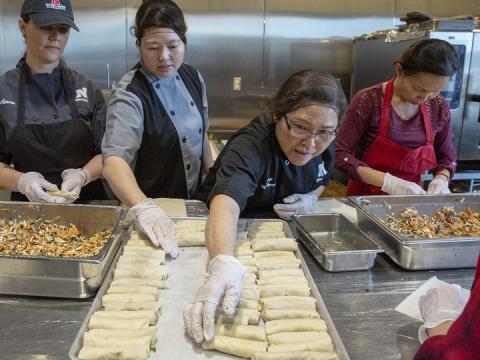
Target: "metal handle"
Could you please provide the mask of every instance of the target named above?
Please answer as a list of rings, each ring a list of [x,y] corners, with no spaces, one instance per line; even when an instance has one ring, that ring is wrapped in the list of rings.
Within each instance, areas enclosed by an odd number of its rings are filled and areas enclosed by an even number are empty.
[[[107,74],[107,89],[110,89],[110,68],[109,63],[106,64]]]
[[[470,96],[469,94],[467,98],[468,100],[469,101],[476,102],[480,102],[480,95],[478,94],[470,94]]]

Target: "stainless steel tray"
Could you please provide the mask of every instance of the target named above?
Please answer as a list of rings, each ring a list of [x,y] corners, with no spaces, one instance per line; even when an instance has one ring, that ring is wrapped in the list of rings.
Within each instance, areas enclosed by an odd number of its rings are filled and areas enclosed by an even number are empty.
[[[373,196],[353,197],[349,198],[357,207],[358,225],[367,235],[384,249],[388,256],[404,269],[438,269],[475,267],[480,247],[480,237],[453,237],[428,239],[430,238],[412,237],[394,231],[382,222],[390,215],[398,214],[407,207],[414,207],[422,214],[433,215],[435,211],[445,206],[452,206],[456,211],[470,208],[477,212],[480,207],[480,194],[453,194],[432,196],[427,195],[413,196]]]
[[[61,223],[73,223],[82,233],[89,234],[103,230],[107,227],[112,227],[113,231],[103,250],[95,256],[80,259],[40,256],[15,256],[0,254],[0,294],[74,298],[87,298],[93,296],[99,287],[118,248],[121,231],[121,221],[124,215],[123,208],[110,206],[72,205],[36,204],[21,202],[0,202],[0,208],[7,209],[0,213],[3,218],[36,218],[42,215],[46,220],[59,216]]]
[[[167,259],[169,270],[167,289],[162,289],[159,297],[162,307],[157,326],[157,337],[156,352],[150,352],[149,360],[165,359],[163,358],[196,360],[207,359],[213,360],[238,359],[238,357],[213,351],[204,351],[192,342],[185,333],[182,317],[183,308],[192,301],[198,288],[203,284],[203,276],[208,258],[207,247],[181,247],[179,257],[173,261]],[[311,289],[312,295],[316,300],[317,310],[326,323],[339,360],[349,360],[350,358],[336,329],[313,279],[299,250],[297,255],[301,261],[301,265]],[[77,356],[82,346],[83,340],[83,334],[87,329],[88,323],[92,314],[101,308],[101,298],[106,292],[112,280],[114,268],[113,264],[106,276],[88,313],[69,351],[69,359],[78,360]],[[240,230],[245,229],[249,222],[264,222],[270,220],[239,219],[238,226]],[[284,230],[288,236],[292,236],[288,223],[284,222]],[[112,263],[115,264],[122,251],[120,249]],[[172,217],[173,221],[193,218],[177,217]]]
[[[321,215],[299,215],[293,217],[293,221],[296,226],[300,239],[324,269],[332,272],[370,269],[374,264],[376,256],[378,252],[384,252],[376,244],[371,242],[365,234],[356,227],[344,216],[340,214],[323,214]]]

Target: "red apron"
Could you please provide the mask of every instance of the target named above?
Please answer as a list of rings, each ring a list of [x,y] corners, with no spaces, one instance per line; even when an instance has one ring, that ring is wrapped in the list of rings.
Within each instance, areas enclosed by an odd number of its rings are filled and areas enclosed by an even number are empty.
[[[378,134],[368,150],[364,154],[362,160],[370,167],[376,170],[389,173],[397,177],[420,184],[420,175],[436,166],[436,158],[433,143],[433,134],[430,117],[426,107],[426,102],[421,103],[420,108],[424,123],[426,138],[426,144],[415,149],[404,147],[387,137],[388,135],[389,122],[393,92],[394,77],[386,85]],[[347,196],[364,195],[380,195],[385,194],[380,187],[367,184],[360,180],[349,179],[348,183]]]

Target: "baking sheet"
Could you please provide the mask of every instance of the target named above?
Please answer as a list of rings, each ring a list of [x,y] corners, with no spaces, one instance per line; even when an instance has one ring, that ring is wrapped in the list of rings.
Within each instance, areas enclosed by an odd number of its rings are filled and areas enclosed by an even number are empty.
[[[198,288],[203,284],[208,258],[208,252],[206,247],[181,247],[179,257],[173,260],[167,257],[167,263],[169,270],[166,289],[160,289],[159,302],[162,306],[157,325],[157,335],[156,352],[151,352],[148,359],[152,360],[171,359],[205,360],[240,359],[237,357],[215,351],[205,351],[184,333],[183,309],[194,300]],[[316,300],[317,310],[325,321],[339,359],[348,360],[349,357],[342,342],[335,328],[313,279],[299,250],[296,254],[302,262],[301,266],[312,290],[312,295]],[[91,307],[70,349],[69,356],[71,360],[78,360],[77,354],[80,349],[90,316],[101,307],[101,298],[108,288],[113,277],[114,265],[122,251],[119,251],[94,302]],[[240,219],[238,229],[244,228],[248,222],[264,222],[269,220],[250,220]],[[288,224],[284,221],[284,231],[292,237]]]

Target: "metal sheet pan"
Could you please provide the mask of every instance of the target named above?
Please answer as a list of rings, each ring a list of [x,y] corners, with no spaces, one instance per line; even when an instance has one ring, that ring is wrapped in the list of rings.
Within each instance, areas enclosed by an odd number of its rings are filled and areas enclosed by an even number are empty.
[[[320,215],[300,215],[292,217],[300,239],[318,262],[325,270],[333,272],[370,269],[374,264],[376,256],[378,252],[384,252],[375,243],[371,242],[365,234],[356,227],[344,216],[340,214],[324,214]]]
[[[432,239],[408,236],[391,230],[381,221],[386,219],[387,215],[398,214],[407,207],[415,207],[420,213],[431,216],[437,210],[445,206],[450,206],[459,212],[470,208],[475,211],[480,210],[480,194],[452,194],[432,196],[425,195],[415,196],[366,196],[349,198],[357,207],[357,212],[359,227],[373,240],[383,248],[389,257],[402,267],[409,270],[422,269],[437,269],[475,267],[480,247],[480,237],[458,237],[436,238]]]
[[[60,223],[72,223],[83,233],[88,235],[103,230],[107,227],[112,227],[113,231],[104,248],[99,254],[91,257],[74,259],[70,258],[39,256],[15,256],[0,254],[0,294],[74,298],[87,298],[93,296],[99,287],[118,248],[118,242],[121,231],[121,221],[124,215],[124,210],[119,207],[107,206],[36,204],[21,202],[0,202],[0,208],[5,209],[0,216],[11,218],[35,218],[42,216],[46,219],[51,219],[58,216],[61,218]]]
[[[157,337],[156,352],[150,352],[149,360],[174,359],[203,360],[207,359],[212,360],[238,359],[238,357],[214,351],[204,351],[185,334],[182,314],[184,307],[192,301],[198,288],[203,284],[203,272],[205,272],[208,259],[208,253],[205,246],[199,247],[186,247],[180,248],[180,254],[178,258],[173,260],[167,258],[167,264],[169,268],[169,276],[167,280],[167,289],[160,289],[159,301],[162,307],[157,324]],[[317,310],[326,323],[339,359],[346,360],[350,359],[312,277],[299,250],[297,254],[301,261],[301,265],[311,289],[312,295],[316,300]],[[106,292],[113,278],[114,266],[111,266],[99,291],[69,351],[69,359],[78,360],[77,356],[82,346],[83,340],[83,334],[87,329],[88,322],[92,314],[101,308],[101,298]],[[245,229],[249,222],[264,222],[269,220],[239,219],[238,229]],[[284,229],[287,235],[292,236],[288,223],[284,222]],[[172,218],[174,222],[191,218],[180,217]],[[115,264],[122,251],[118,252],[112,264]]]

